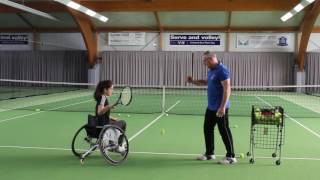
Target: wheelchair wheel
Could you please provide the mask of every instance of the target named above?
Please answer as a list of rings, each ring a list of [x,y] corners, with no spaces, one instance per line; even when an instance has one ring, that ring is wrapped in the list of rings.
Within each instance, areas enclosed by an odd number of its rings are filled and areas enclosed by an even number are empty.
[[[118,165],[125,161],[127,158],[129,150],[129,145],[128,140],[124,132],[119,128],[115,126],[111,125],[108,125],[104,127],[100,133],[99,140],[99,145],[100,151],[106,161],[110,164],[114,165]]]
[[[83,126],[79,128],[77,132],[75,134],[73,138],[71,148],[74,155],[80,158],[83,156],[81,155],[88,151],[89,148],[96,144],[97,140],[96,138],[92,138],[88,136],[86,131],[85,129],[86,125],[83,125]]]

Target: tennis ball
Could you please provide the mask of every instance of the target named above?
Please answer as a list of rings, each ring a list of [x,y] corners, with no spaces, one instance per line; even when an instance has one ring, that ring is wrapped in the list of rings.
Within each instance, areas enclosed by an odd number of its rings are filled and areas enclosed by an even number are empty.
[[[255,116],[257,120],[261,120],[261,112],[257,112],[256,111]]]
[[[280,112],[276,112],[275,114],[275,118],[276,120],[280,120],[281,116],[281,113]]]
[[[35,111],[40,111],[40,109],[35,109]]]
[[[130,115],[127,115],[127,117],[130,117]]]
[[[164,135],[165,133],[165,129],[163,127],[160,131],[160,135]]]
[[[118,115],[119,116],[121,116],[120,112]]]
[[[244,158],[244,153],[240,153],[239,157],[242,158]]]
[[[166,116],[168,116],[170,115],[166,113]]]
[[[281,123],[282,119],[282,114],[280,112],[276,112],[275,114],[275,118],[274,119],[276,122]]]
[[[233,125],[233,128],[238,128],[238,125]]]

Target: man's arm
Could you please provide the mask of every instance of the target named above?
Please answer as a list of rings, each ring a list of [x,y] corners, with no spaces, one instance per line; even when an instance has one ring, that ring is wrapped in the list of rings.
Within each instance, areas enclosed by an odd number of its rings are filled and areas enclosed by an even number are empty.
[[[223,96],[221,104],[217,112],[217,116],[219,117],[223,117],[225,114],[226,105],[228,101],[231,94],[231,91],[230,78],[227,79],[223,81],[221,81],[223,88]]]
[[[194,84],[198,86],[203,86],[207,85],[207,80],[192,80],[194,79],[190,76],[187,77],[187,82],[190,83]]]
[[[220,106],[221,108],[225,108],[226,106],[227,101],[228,101],[231,94],[231,90],[230,79],[227,79],[221,82],[223,87],[223,98]]]

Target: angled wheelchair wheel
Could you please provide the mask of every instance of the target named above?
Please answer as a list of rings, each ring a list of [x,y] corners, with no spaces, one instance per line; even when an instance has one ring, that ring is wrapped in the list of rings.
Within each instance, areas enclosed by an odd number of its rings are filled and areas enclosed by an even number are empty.
[[[83,126],[79,128],[77,132],[75,134],[73,138],[71,148],[74,155],[80,158],[81,158],[83,154],[87,152],[88,150],[89,149],[97,143],[97,139],[96,138],[92,138],[87,135],[86,128],[85,130],[86,125],[83,125]]]
[[[118,165],[125,161],[127,158],[129,150],[129,145],[128,140],[124,132],[119,128],[115,126],[111,125],[107,125],[101,130],[99,138],[99,145],[100,151],[106,161],[110,164],[114,165]]]

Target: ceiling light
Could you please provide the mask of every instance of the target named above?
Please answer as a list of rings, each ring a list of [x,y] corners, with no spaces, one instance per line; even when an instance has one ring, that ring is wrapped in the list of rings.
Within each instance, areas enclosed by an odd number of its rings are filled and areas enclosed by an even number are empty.
[[[307,6],[315,1],[316,0],[302,0],[301,3],[297,4],[292,10],[288,12],[284,15],[281,18],[282,21],[284,22],[291,18],[292,17],[297,13],[304,9]]]
[[[299,3],[299,4],[294,7],[294,9],[296,12],[300,12],[304,7],[303,5]]]
[[[108,20],[108,18],[104,16],[101,16],[99,19],[104,22],[107,22]]]
[[[69,7],[77,10],[90,16],[98,19],[103,22],[107,22],[108,20],[108,18],[90,9],[79,4],[74,2],[75,1],[65,0],[53,0]]]
[[[70,1],[67,5],[67,6],[77,10],[81,7],[80,6],[79,4],[72,1]]]
[[[92,11],[93,10],[88,9],[85,13],[90,16],[92,17],[95,16],[96,12]]]
[[[282,18],[280,19],[284,22],[291,18],[293,15],[291,12],[286,13],[284,16],[280,17]]]
[[[49,14],[39,11],[35,9],[33,9],[29,7],[25,6],[21,4],[6,0],[0,0],[0,3],[14,8],[19,9],[23,11],[29,12],[29,13],[44,17],[52,20],[58,21],[59,20]]]

